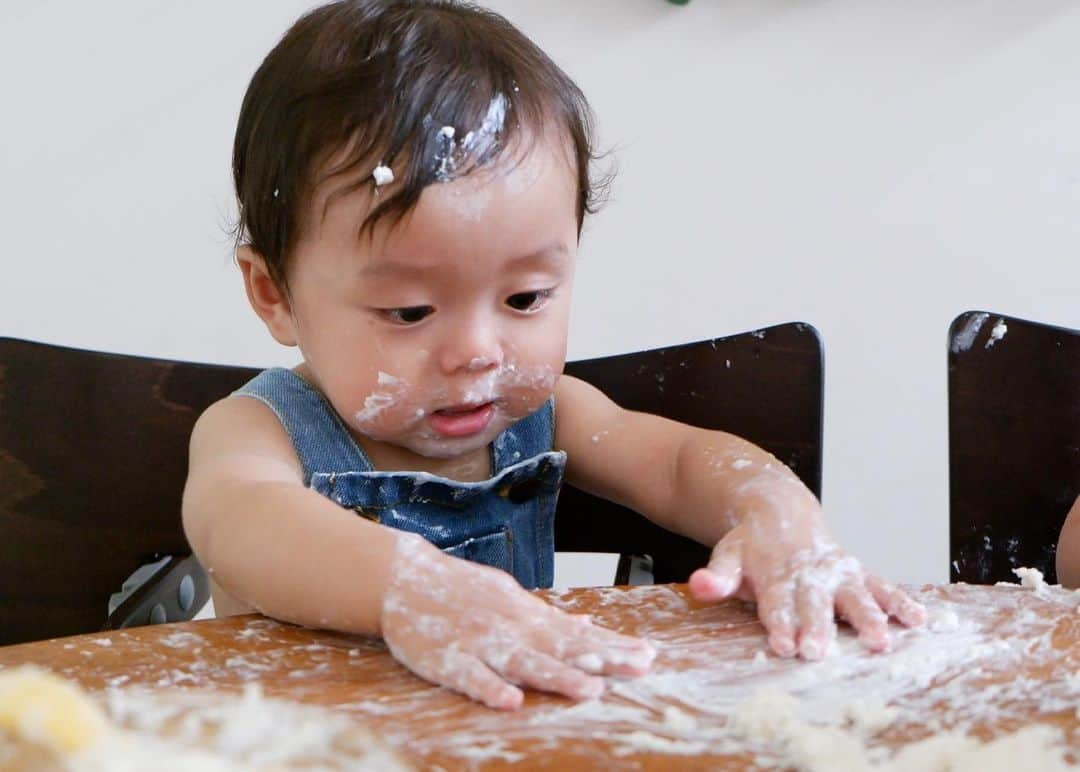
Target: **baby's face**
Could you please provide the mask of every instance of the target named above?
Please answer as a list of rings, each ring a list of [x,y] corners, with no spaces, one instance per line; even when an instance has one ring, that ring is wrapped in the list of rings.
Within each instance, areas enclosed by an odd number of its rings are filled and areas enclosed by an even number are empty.
[[[523,159],[510,152],[492,168],[477,170],[462,179],[428,186],[415,208],[394,226],[381,221],[370,236],[358,237],[359,226],[373,201],[370,185],[331,202],[321,223],[314,217],[296,248],[289,277],[291,308],[307,376],[312,379],[354,431],[374,441],[389,443],[427,457],[450,458],[482,449],[510,424],[538,409],[550,396],[564,364],[571,289],[577,244],[576,175],[564,149],[537,142]],[[321,211],[322,201],[316,197],[312,211]]]

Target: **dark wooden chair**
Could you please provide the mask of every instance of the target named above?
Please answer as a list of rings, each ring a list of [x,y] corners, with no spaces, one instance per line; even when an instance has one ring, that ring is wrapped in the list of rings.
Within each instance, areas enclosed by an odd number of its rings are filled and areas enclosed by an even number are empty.
[[[1011,569],[1022,566],[1038,568],[1050,582],[1056,582],[1055,553],[1059,531],[1080,489],[1080,332],[987,312],[971,311],[956,317],[949,329],[948,369],[951,580],[975,583],[1017,580]]]
[[[191,555],[181,528],[180,507],[190,430],[201,411],[251,378],[258,369],[181,362],[80,350],[0,337],[0,644],[157,622],[190,618],[208,599],[208,579]],[[602,388],[627,407],[656,412],[688,423],[731,431],[758,442],[792,467],[820,495],[822,404],[822,355],[817,333],[808,325],[790,324],[743,335],[618,356],[568,363],[566,370]],[[709,550],[651,524],[641,516],[567,487],[561,496],[556,524],[556,550],[622,552],[622,581],[631,555],[651,555],[656,582],[683,579],[706,558]],[[110,610],[107,603],[125,585],[136,589]]]
[[[566,372],[595,385],[623,407],[657,414],[693,425],[735,433],[762,446],[790,466],[820,499],[821,491],[823,407],[823,354],[820,336],[812,326],[802,323],[789,323],[757,331],[659,349],[567,363]],[[709,548],[658,527],[639,514],[566,485],[560,496],[555,524],[557,551],[620,552],[621,557],[615,583],[627,583],[631,556],[649,556],[654,582],[681,582],[708,561]]]
[[[246,381],[256,370],[101,353],[0,337],[0,644],[192,617],[209,597],[207,578],[191,556],[180,523],[180,498],[186,474],[188,441],[193,423],[204,408]],[[139,574],[146,582],[124,598],[120,588],[138,568],[157,563]],[[115,593],[119,602],[109,614],[109,599]]]

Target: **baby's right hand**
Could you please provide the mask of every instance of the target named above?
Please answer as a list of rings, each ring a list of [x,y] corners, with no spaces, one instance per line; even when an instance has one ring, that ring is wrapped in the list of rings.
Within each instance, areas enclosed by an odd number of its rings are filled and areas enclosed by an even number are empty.
[[[522,588],[511,575],[496,569],[447,556],[418,536],[402,532],[398,539],[380,619],[382,635],[394,657],[422,678],[463,693],[493,708],[516,709],[523,703],[522,685],[583,700],[598,697],[605,688],[601,674],[637,676],[648,671],[656,652],[647,641],[623,635],[594,625],[588,616],[569,614],[547,603]]]

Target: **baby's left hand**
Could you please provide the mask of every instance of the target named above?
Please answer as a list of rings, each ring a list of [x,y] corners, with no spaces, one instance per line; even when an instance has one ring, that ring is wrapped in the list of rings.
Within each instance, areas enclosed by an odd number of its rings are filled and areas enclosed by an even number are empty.
[[[868,649],[881,651],[889,649],[888,618],[892,616],[908,627],[920,626],[926,619],[926,609],[893,584],[866,573],[856,559],[842,550],[826,532],[817,500],[808,491],[796,492],[794,485],[781,495],[775,490],[756,500],[756,506],[714,548],[708,565],[690,576],[690,593],[699,600],[714,601],[733,596],[757,602],[760,619],[765,626],[771,648],[780,656],[800,655],[807,659],[823,658],[836,634],[834,612],[853,626]]]

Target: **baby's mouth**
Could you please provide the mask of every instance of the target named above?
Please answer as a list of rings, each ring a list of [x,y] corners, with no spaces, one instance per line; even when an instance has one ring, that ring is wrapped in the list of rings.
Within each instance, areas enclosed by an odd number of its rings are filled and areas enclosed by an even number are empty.
[[[477,404],[463,405],[441,408],[430,413],[428,417],[429,422],[436,432],[445,437],[464,437],[476,434],[486,429],[494,414],[495,409],[493,401]]]

